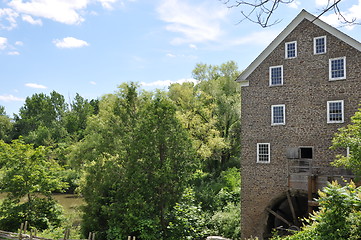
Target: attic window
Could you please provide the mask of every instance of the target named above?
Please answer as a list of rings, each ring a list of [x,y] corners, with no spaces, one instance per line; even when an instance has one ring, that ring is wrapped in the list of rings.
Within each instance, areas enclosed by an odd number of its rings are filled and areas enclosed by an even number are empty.
[[[297,56],[297,42],[295,41],[291,42],[287,42],[285,45],[285,58],[289,59],[292,58],[296,58]]]
[[[318,37],[314,38],[314,54],[321,54],[326,53],[326,36],[320,36],[322,37]]]
[[[270,86],[274,86],[283,85],[283,67],[282,65],[280,66],[273,66],[269,68],[269,80]]]

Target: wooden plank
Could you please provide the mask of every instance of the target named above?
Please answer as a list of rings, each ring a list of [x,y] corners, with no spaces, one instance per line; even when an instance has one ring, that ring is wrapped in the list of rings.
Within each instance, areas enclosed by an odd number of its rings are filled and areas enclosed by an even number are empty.
[[[281,220],[281,221],[285,223],[289,226],[292,226],[292,223],[291,223],[280,215],[275,212],[271,209],[269,208],[267,208],[265,209],[277,218]]]

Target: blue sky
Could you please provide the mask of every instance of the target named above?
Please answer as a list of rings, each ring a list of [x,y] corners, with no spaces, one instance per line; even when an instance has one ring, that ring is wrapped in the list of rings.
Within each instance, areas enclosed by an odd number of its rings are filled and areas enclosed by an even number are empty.
[[[57,91],[67,99],[73,99],[76,93],[88,99],[99,98],[105,94],[114,92],[120,83],[133,81],[142,84],[142,88],[149,90],[156,88],[165,89],[172,82],[192,81],[192,71],[197,63],[218,65],[230,60],[237,62],[240,70],[245,69],[303,8],[317,16],[327,0],[311,0],[297,1],[279,8],[273,17],[282,21],[278,24],[266,29],[248,21],[238,22],[242,19],[239,8],[228,8],[219,0],[0,0],[0,105],[4,105],[8,115],[15,114],[24,103],[25,98],[35,93]],[[361,0],[343,0],[340,5],[346,16],[361,20]],[[361,26],[339,28],[344,32],[361,42]],[[337,17],[330,12],[323,20],[337,27]]]

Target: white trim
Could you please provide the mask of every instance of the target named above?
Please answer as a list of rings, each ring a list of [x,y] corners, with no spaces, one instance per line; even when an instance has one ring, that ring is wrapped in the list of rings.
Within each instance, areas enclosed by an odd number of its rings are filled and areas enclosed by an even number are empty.
[[[286,42],[285,45],[285,59],[290,59],[297,58],[297,41],[292,41],[290,42]],[[291,44],[295,44],[295,56],[291,57],[288,57],[288,45],[289,45]]]
[[[318,26],[330,34],[338,38],[342,41],[348,44],[361,52],[361,43],[342,32],[326,23],[321,20],[320,19],[304,10],[302,10],[297,16],[271,43],[238,77],[236,80],[238,82],[247,79],[250,74],[255,70],[282,41],[300,24],[302,20],[306,19],[310,21],[314,24]]]
[[[346,79],[346,57],[344,56],[345,57],[341,57],[329,59],[329,79],[330,81],[341,80]],[[343,77],[333,78],[332,77],[332,73],[331,69],[332,65],[332,61],[336,60],[340,60],[338,59],[343,59],[343,65],[344,75]]]
[[[327,123],[343,123],[344,121],[344,100],[335,100],[331,101],[327,101]],[[337,121],[334,120],[330,120],[330,103],[341,103],[341,115],[342,119]]]
[[[278,105],[271,105],[271,124],[272,126],[279,125],[285,125],[286,123],[286,109],[285,104],[280,104]],[[274,108],[277,107],[282,107],[283,109],[283,118],[282,123],[274,123]]]
[[[312,40],[314,40],[313,43],[314,55],[318,55],[325,54],[327,51],[327,36],[318,36],[320,37],[316,37]],[[325,45],[324,48],[324,52],[316,53],[316,40],[321,39],[323,38],[324,40]]]
[[[256,163],[258,163],[269,164],[271,160],[270,144],[271,143],[257,143],[257,159]],[[267,145],[268,149],[267,147],[268,151],[267,149],[268,153],[268,161],[259,161],[259,146],[261,145]]]
[[[269,86],[282,86],[283,84],[283,65],[279,65],[277,66],[270,66],[269,69]],[[279,84],[272,84],[272,69],[276,69],[274,68],[281,68],[281,83]]]

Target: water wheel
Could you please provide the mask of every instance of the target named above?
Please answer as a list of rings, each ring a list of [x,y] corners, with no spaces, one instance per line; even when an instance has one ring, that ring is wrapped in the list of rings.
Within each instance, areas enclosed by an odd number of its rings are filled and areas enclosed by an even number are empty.
[[[308,216],[308,198],[306,194],[297,193],[292,195],[288,190],[285,196],[278,201],[271,207],[267,209],[269,215],[268,217],[267,228],[265,234],[265,238],[271,237],[273,232],[276,231],[280,235],[291,235],[294,231],[298,231],[302,224],[301,219],[302,219]]]

